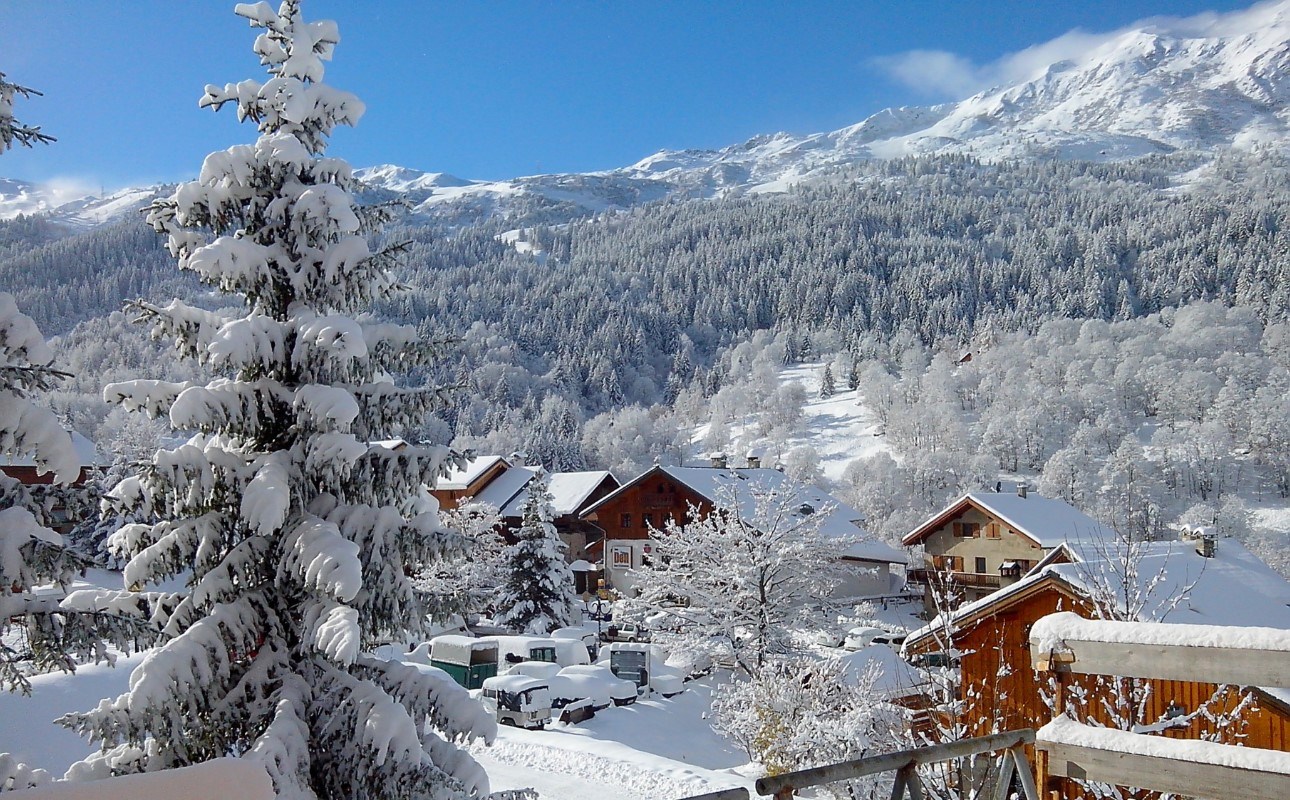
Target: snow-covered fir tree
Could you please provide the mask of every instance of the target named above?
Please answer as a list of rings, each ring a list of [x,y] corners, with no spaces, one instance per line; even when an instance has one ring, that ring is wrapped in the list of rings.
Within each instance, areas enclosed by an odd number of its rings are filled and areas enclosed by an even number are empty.
[[[507,576],[498,597],[497,623],[526,633],[545,634],[556,628],[573,624],[577,617],[577,610],[573,575],[564,555],[566,548],[552,523],[553,513],[545,475],[539,475],[528,486],[528,496],[522,510],[522,522],[514,544],[509,546],[505,553]]]
[[[246,302],[242,314],[212,313],[181,303],[136,305],[158,337],[174,339],[178,352],[225,376],[204,384],[138,380],[106,386],[105,399],[167,418],[173,430],[193,434],[182,446],[157,452],[150,466],[115,487],[110,498],[118,507],[145,507],[159,521],[125,525],[110,544],[127,558],[125,584],[135,589],[180,574],[188,580],[164,622],[164,642],[134,671],[129,692],[63,722],[104,744],[101,753],[71,768],[76,777],[159,770],[232,754],[260,761],[271,774],[278,796],[300,798],[447,798],[487,793],[487,776],[456,743],[494,736],[495,724],[451,678],[366,654],[380,640],[401,638],[418,629],[424,616],[410,577],[420,563],[458,549],[462,539],[441,527],[436,505],[424,495],[453,456],[446,447],[389,442],[445,399],[439,388],[399,386],[390,375],[432,362],[436,349],[409,327],[378,323],[362,310],[398,287],[389,272],[398,250],[372,251],[363,235],[386,216],[356,208],[348,163],[321,155],[334,126],[355,124],[365,108],[356,97],[323,84],[324,67],[339,39],[336,23],[303,21],[298,0],[286,0],[276,12],[264,2],[235,9],[262,31],[253,47],[272,77],[207,88],[200,105],[218,110],[228,104],[260,128],[257,142],[208,155],[198,178],[152,206],[147,216],[183,269]]]
[[[823,369],[821,377],[821,383],[819,392],[819,396],[823,399],[831,398],[836,392],[835,380],[833,374],[831,364],[826,364]]]
[[[29,98],[33,95],[40,96],[42,92],[7,81],[4,73],[0,71],[0,154],[11,148],[16,144],[30,147],[37,143],[46,143],[54,141],[53,137],[42,133],[39,126],[29,126],[16,119],[14,115],[14,101],[17,96]]]
[[[11,295],[0,292],[0,457],[30,460],[40,474],[52,474],[52,485],[28,486],[0,472],[0,691],[29,691],[28,673],[56,669],[73,670],[79,659],[109,660],[103,636],[120,649],[128,649],[134,626],[117,617],[94,610],[81,614],[62,609],[58,598],[32,592],[33,587],[53,583],[67,584],[93,562],[67,546],[63,536],[54,529],[54,509],[75,499],[67,488],[80,477],[81,463],[70,436],[53,412],[34,401],[34,396],[48,389],[66,375],[53,365],[53,354],[33,321],[19,311]]]

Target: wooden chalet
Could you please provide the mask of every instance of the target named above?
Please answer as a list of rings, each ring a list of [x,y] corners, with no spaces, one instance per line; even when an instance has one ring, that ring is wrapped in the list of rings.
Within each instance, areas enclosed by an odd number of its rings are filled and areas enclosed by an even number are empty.
[[[955,659],[959,666],[959,697],[968,698],[960,720],[966,727],[965,736],[983,736],[997,731],[1041,727],[1054,717],[1044,694],[1050,690],[1048,678],[1032,669],[1030,629],[1038,619],[1063,610],[1093,619],[1095,603],[1104,607],[1110,597],[1134,606],[1144,620],[1226,626],[1290,628],[1290,583],[1230,538],[1211,545],[1209,558],[1191,542],[1153,542],[1142,545],[1134,558],[1138,576],[1126,587],[1121,559],[1085,546],[1062,546],[1026,576],[988,596],[940,616],[906,640],[906,654],[914,660],[941,665]],[[1202,681],[1082,676],[1071,676],[1068,682],[1090,693],[1083,718],[1108,725],[1113,723],[1101,701],[1114,695],[1113,683],[1145,693],[1139,724],[1173,738],[1211,740],[1273,750],[1290,751],[1290,692],[1284,689],[1252,687],[1226,688]],[[1227,726],[1217,721],[1243,701],[1246,705],[1235,724]],[[1076,789],[1064,796],[1080,797]]]
[[[1029,491],[1025,484],[1018,484],[1015,492],[974,492],[963,495],[906,535],[901,542],[906,546],[922,545],[925,554],[923,566],[909,571],[909,580],[925,586],[925,603],[929,614],[937,612],[934,588],[957,601],[971,602],[1018,581],[1057,547],[1069,541],[1104,541],[1112,544],[1117,538],[1116,533],[1062,501],[1041,496]]]
[[[442,509],[449,510],[457,508],[462,502],[475,498],[491,483],[512,466],[505,458],[498,456],[480,456],[469,460],[462,469],[453,470],[447,477],[441,479],[430,492],[437,499]]]
[[[756,491],[776,491],[801,503],[796,513],[809,514],[825,508],[831,509],[822,524],[825,536],[862,540],[839,552],[839,558],[851,566],[850,579],[837,593],[842,596],[873,596],[891,593],[893,584],[892,564],[904,565],[908,559],[898,550],[874,539],[864,540],[862,514],[817,488],[797,483],[778,470],[762,468],[686,467],[656,465],[586,508],[581,516],[604,534],[587,549],[590,557],[600,560],[608,586],[624,591],[632,588],[631,570],[649,561],[653,540],[670,520],[703,519],[730,496],[751,509]]]
[[[45,485],[52,484],[55,476],[50,472],[40,472],[34,460],[28,455],[14,457],[10,456],[0,456],[0,473],[12,478],[25,485]],[[72,485],[81,485],[95,472],[106,468],[109,464],[101,458],[95,445],[86,436],[71,430],[70,435],[73,447],[80,461],[81,467],[79,475]]]
[[[548,489],[552,496],[553,523],[566,547],[566,555],[575,566],[575,590],[581,593],[595,590],[599,579],[599,557],[589,558],[587,548],[601,537],[602,531],[582,518],[583,511],[618,488],[618,482],[609,471],[585,471],[581,472],[547,473]],[[480,456],[468,461],[464,468],[454,471],[431,491],[444,509],[454,509],[469,501],[489,505],[498,510],[501,528],[504,534],[517,530],[522,522],[522,509],[528,498],[528,486],[542,472],[542,468],[517,465],[499,456]]]

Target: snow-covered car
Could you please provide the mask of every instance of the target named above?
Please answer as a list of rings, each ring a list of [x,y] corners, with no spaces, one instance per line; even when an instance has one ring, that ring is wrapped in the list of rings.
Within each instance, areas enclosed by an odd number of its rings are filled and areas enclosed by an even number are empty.
[[[907,638],[907,634],[903,632],[889,632],[873,637],[871,644],[876,645],[885,645],[897,650],[901,648]]]
[[[614,705],[628,705],[633,703],[638,699],[637,688],[633,682],[616,677],[607,666],[587,664],[567,667],[560,671],[560,675],[571,675],[584,676],[600,683],[606,688]]]
[[[562,667],[590,663],[591,659],[587,644],[580,639],[562,638],[553,636],[552,638],[555,648],[556,663]],[[595,636],[594,631],[591,636],[594,641]]]
[[[669,672],[667,673],[657,673],[652,676],[650,682],[650,688],[666,698],[671,698],[684,692],[684,678],[679,674]]]
[[[556,663],[537,661],[524,661],[512,665],[506,670],[506,674],[515,675],[521,675],[546,680],[552,678],[560,672],[561,666]]]
[[[610,625],[603,630],[602,640],[608,642],[651,642],[651,631],[644,626],[636,623],[624,622]]]
[[[552,707],[558,709],[582,699],[590,699],[592,709],[598,711],[611,706],[612,700],[608,687],[602,682],[591,676],[576,674],[566,674],[562,673],[548,678]]]
[[[684,676],[676,670],[666,665],[667,654],[660,646],[651,644],[614,642],[602,649],[602,654],[608,657],[608,666],[614,675],[637,685],[639,694],[647,694],[653,691],[671,697],[684,691]]]
[[[577,640],[582,642],[587,651],[589,659],[594,659],[600,644],[597,632],[594,627],[568,626],[555,629],[548,635],[554,640]]]
[[[857,650],[868,646],[873,643],[875,637],[887,635],[887,631],[876,627],[862,626],[849,629],[841,645],[847,650]]]
[[[545,681],[523,675],[505,675],[488,678],[483,684],[480,699],[483,704],[494,716],[499,724],[508,724],[518,727],[542,729],[551,719],[551,698],[549,688]]]

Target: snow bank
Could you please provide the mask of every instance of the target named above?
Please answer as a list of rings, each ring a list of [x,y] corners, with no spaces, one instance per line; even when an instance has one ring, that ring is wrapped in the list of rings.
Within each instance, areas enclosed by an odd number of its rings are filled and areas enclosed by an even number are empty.
[[[1068,640],[1131,644],[1266,650],[1290,653],[1290,630],[1261,627],[1229,627],[1225,626],[1095,620],[1085,619],[1071,612],[1062,612],[1044,617],[1034,623],[1029,637],[1041,653],[1064,649],[1063,642]]]
[[[236,797],[240,800],[272,800],[275,796],[270,778],[264,768],[255,762],[236,758],[220,758],[193,766],[143,774],[130,775],[85,782],[56,782],[38,788],[8,792],[5,798],[15,800],[172,800],[179,797],[188,800],[225,800],[229,797]]]
[[[1220,744],[1206,741],[1173,739],[1160,736],[1145,735],[1114,729],[1088,726],[1064,716],[1060,716],[1038,730],[1036,739],[1041,743],[1046,742],[1104,750],[1110,752],[1169,759],[1256,771],[1290,775],[1290,753]]]

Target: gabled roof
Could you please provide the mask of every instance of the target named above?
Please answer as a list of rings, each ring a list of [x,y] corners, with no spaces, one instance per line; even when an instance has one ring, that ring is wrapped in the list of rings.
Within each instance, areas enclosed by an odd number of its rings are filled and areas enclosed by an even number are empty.
[[[902,543],[907,546],[917,544],[968,509],[973,507],[1004,522],[1012,529],[1045,549],[1055,547],[1063,542],[1077,540],[1114,542],[1118,538],[1116,532],[1084,514],[1062,500],[1044,497],[1031,492],[1024,498],[1015,493],[971,492],[959,498],[921,524],[903,538]]]
[[[440,490],[466,490],[492,467],[500,462],[509,466],[505,459],[500,456],[478,456],[467,461],[464,469],[455,469],[447,476],[437,482],[435,489]]]
[[[532,479],[539,474],[539,468],[521,467],[512,467],[505,470],[473,497],[474,502],[484,503],[500,509],[504,507],[516,497]]]
[[[907,556],[884,543],[869,539],[863,527],[863,514],[817,487],[797,482],[778,470],[765,468],[730,469],[702,467],[655,466],[590,506],[583,513],[591,513],[604,504],[620,496],[654,475],[664,474],[714,505],[719,505],[732,496],[741,514],[747,517],[755,516],[757,493],[775,492],[791,499],[799,508],[792,513],[794,517],[812,514],[826,508],[831,509],[821,522],[821,531],[826,537],[840,539],[853,537],[863,539],[844,554],[856,559],[892,563],[907,563]]]
[[[1144,621],[1290,629],[1290,582],[1233,539],[1218,540],[1213,559],[1197,554],[1194,541],[1176,541],[1141,543],[1133,583],[1126,584],[1117,542],[1068,544],[1059,549],[1073,561],[1051,554],[1018,582],[960,607],[949,616],[950,630],[961,630],[1044,585],[1053,585],[1068,595],[1088,598],[1100,587],[1115,597],[1134,597]],[[943,616],[908,637],[909,644],[946,628]]]
[[[577,513],[588,498],[607,479],[614,480],[610,471],[595,471],[548,473],[548,490],[552,497],[552,508],[555,516],[565,516]],[[524,504],[528,501],[529,495],[526,482],[524,487],[507,502],[500,512],[501,517],[521,517]]]

